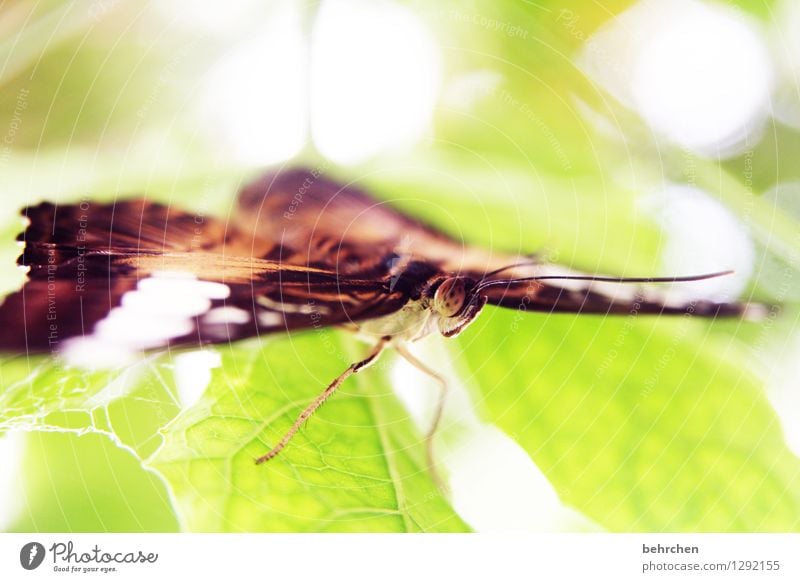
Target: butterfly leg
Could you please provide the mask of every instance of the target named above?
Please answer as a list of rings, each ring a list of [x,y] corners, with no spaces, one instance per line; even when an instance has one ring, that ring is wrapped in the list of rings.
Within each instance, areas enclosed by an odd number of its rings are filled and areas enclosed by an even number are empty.
[[[433,447],[434,443],[434,439],[442,418],[448,391],[448,382],[443,376],[428,366],[411,353],[404,344],[400,343],[394,345],[397,351],[405,360],[424,374],[432,378],[441,385],[436,406],[430,426],[425,436],[426,444],[427,462],[437,484],[440,488],[446,490],[446,486],[444,482],[440,477],[435,468]]]
[[[298,417],[292,426],[275,446],[264,455],[256,459],[256,464],[260,464],[270,460],[279,454],[303,425],[314,413],[339,387],[348,377],[359,372],[375,362],[391,340],[391,336],[386,336],[381,339],[364,359],[352,364],[325,389]]]

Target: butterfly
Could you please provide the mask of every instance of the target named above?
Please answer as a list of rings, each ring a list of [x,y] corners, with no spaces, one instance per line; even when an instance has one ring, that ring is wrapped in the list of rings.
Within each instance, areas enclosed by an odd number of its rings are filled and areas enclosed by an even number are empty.
[[[263,334],[336,326],[347,328],[372,343],[371,350],[337,377],[301,412],[285,436],[255,462],[262,463],[276,457],[306,421],[349,376],[367,368],[389,347],[443,386],[427,440],[429,448],[444,406],[446,380],[408,351],[407,344],[432,333],[454,338],[488,306],[553,313],[614,314],[690,314],[706,317],[748,315],[755,306],[742,304],[670,300],[645,283],[685,282],[723,275],[728,272],[669,278],[624,278],[584,274],[511,253],[495,253],[465,244],[367,194],[359,188],[330,179],[317,169],[297,168],[267,173],[243,188],[228,220],[188,212],[140,198],[100,204],[89,200],[61,206],[46,202],[22,210],[29,224],[17,239],[25,245],[17,263],[28,271],[25,284],[0,304],[0,351],[16,353],[54,353],[77,365],[123,366],[143,350],[226,343]]]

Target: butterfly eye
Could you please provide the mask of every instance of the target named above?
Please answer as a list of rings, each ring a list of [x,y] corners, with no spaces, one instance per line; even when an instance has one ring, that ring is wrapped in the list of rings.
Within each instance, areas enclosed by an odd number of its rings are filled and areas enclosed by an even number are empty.
[[[444,317],[452,317],[458,314],[462,309],[465,303],[466,297],[466,292],[463,279],[459,278],[448,278],[437,289],[434,296],[434,310]]]

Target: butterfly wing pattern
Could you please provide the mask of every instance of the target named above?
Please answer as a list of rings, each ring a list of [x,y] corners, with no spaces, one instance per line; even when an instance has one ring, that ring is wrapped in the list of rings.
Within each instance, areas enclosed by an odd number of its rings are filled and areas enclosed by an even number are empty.
[[[244,188],[239,196],[237,223],[255,239],[265,240],[299,251],[293,256],[284,257],[284,261],[296,264],[333,267],[341,274],[383,272],[396,262],[415,258],[437,267],[442,272],[483,273],[515,260],[514,255],[492,253],[466,245],[423,222],[400,212],[384,201],[377,200],[356,186],[340,183],[323,176],[314,170],[292,169],[265,175]]]
[[[17,264],[27,269],[27,281],[0,304],[0,351],[15,353],[57,353],[71,363],[91,367],[125,365],[141,351],[229,342],[268,333],[341,325],[372,336],[374,346],[367,358],[348,367],[302,413],[276,446],[256,461],[263,462],[276,456],[305,422],[347,377],[372,363],[392,343],[403,358],[438,380],[442,379],[414,357],[402,344],[438,329],[444,336],[455,336],[475,318],[485,304],[532,311],[602,314],[692,314],[704,316],[738,316],[748,313],[749,306],[733,303],[671,301],[650,286],[621,285],[622,279],[585,275],[524,257],[472,247],[398,211],[352,185],[337,183],[315,170],[291,169],[264,175],[241,190],[231,221],[208,217],[139,198],[111,203],[89,202],[58,206],[45,202],[22,210],[29,224],[17,239],[25,245]],[[427,437],[429,462],[433,468],[431,443],[443,407],[443,395]]]
[[[280,260],[282,255],[291,256],[294,252],[262,238],[249,239],[241,229],[217,219],[199,216],[140,199],[107,204],[84,203],[58,206],[46,202],[23,210],[30,224],[19,237],[25,248],[17,262],[28,270],[28,279],[20,290],[6,297],[0,308],[0,325],[10,332],[0,335],[0,350],[14,352],[68,352],[70,356],[129,355],[140,349],[227,342],[264,333],[331,325],[382,315],[401,308],[406,298],[402,293],[389,291],[389,281],[375,273],[368,279],[344,275],[335,271]]]
[[[443,274],[460,275],[483,283],[498,282],[497,286],[487,286],[484,293],[489,304],[510,308],[559,313],[610,314],[694,314],[700,316],[735,316],[744,314],[748,306],[735,303],[719,303],[671,298],[654,287],[633,286],[611,281],[570,279],[587,276],[583,273],[550,264],[538,264],[528,256],[484,250],[454,239],[429,225],[395,210],[388,202],[376,200],[359,188],[327,179],[314,170],[292,169],[265,175],[244,188],[239,197],[239,221],[255,239],[269,240],[301,251],[286,260],[299,265],[333,266],[340,273],[371,271],[384,276],[393,255],[396,262],[421,260]],[[541,279],[518,281],[536,277]]]
[[[104,345],[122,342],[127,335],[137,336],[126,347],[139,349],[227,342],[264,333],[363,321],[398,312],[431,277],[459,275],[486,285],[482,293],[490,305],[536,311],[604,314],[627,313],[692,313],[706,316],[743,314],[742,304],[670,301],[653,289],[610,282],[548,279],[583,275],[554,265],[536,265],[528,258],[470,247],[366,194],[361,189],[328,179],[315,170],[292,169],[266,174],[242,189],[232,221],[197,215],[140,198],[107,204],[86,201],[72,205],[39,204],[22,210],[30,224],[18,238],[25,246],[17,263],[28,269],[28,281],[0,305],[0,326],[17,332],[0,335],[0,350],[19,352],[56,351],[76,338],[102,339]]]

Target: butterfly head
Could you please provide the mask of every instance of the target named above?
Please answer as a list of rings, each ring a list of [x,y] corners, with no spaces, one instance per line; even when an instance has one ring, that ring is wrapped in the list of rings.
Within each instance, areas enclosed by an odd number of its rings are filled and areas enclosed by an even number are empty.
[[[432,309],[438,316],[438,328],[441,334],[447,337],[453,337],[462,331],[478,314],[486,303],[487,298],[476,293],[477,284],[474,280],[464,277],[448,277],[441,281],[433,293]]]

